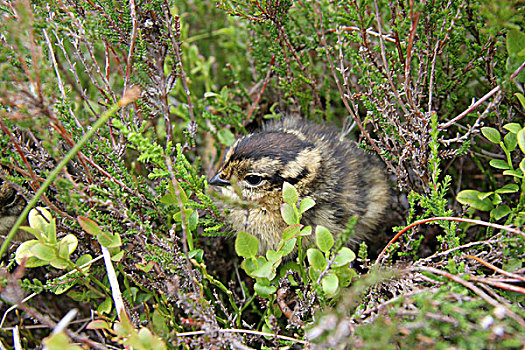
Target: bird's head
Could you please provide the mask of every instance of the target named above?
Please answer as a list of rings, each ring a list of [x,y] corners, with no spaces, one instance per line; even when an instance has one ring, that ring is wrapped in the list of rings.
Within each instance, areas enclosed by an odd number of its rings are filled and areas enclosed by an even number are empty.
[[[293,131],[263,131],[245,136],[239,139],[227,150],[221,167],[210,181],[210,185],[222,186],[224,194],[230,197],[236,197],[233,185],[238,186],[243,199],[255,202],[267,203],[271,202],[275,205],[280,206],[276,201],[280,197],[282,186],[285,181],[295,186],[301,194],[305,194],[309,184],[315,177],[321,162],[321,156],[318,149],[301,134]]]

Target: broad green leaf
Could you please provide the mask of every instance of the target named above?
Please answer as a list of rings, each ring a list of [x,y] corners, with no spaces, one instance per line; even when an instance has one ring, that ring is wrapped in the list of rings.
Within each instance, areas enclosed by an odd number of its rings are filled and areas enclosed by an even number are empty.
[[[17,249],[15,253],[15,260],[20,266],[25,257],[25,267],[29,268],[43,266],[48,264],[48,262],[35,257],[33,253],[31,252],[31,248],[37,244],[39,244],[39,240],[28,240],[30,241],[23,242]]]
[[[511,55],[520,55],[520,53],[524,48],[525,50],[525,33],[524,33],[517,29],[512,29],[508,31],[507,36],[506,44],[507,52]]]
[[[497,144],[499,144],[501,140],[501,136],[498,130],[494,128],[490,127],[483,127],[481,130],[482,134],[491,142]]]
[[[198,225],[199,221],[199,215],[197,210],[193,210],[193,213],[189,216],[188,221],[188,227],[191,231],[195,231]]]
[[[67,335],[63,331],[58,333],[54,333],[42,340],[42,342],[45,348],[49,350],[82,350],[81,346],[71,344]]]
[[[297,204],[298,198],[299,198],[298,193],[294,186],[288,183],[289,182],[284,182],[283,185],[283,191],[282,189],[283,198],[284,202],[289,204],[294,206],[296,202]]]
[[[322,288],[328,297],[333,297],[336,293],[339,285],[339,281],[338,277],[334,274],[329,274],[324,277],[321,281]]]
[[[102,233],[102,231],[100,227],[96,222],[89,218],[82,216],[77,216],[77,219],[79,223],[83,230],[89,234],[93,235],[97,235],[101,233]]]
[[[509,206],[504,204],[502,204],[491,210],[490,215],[492,217],[496,220],[499,220],[504,217],[511,213],[511,210]]]
[[[315,205],[315,201],[311,198],[310,197],[306,197],[301,200],[299,208],[299,211],[301,214],[305,212],[311,208]]]
[[[307,236],[311,235],[312,231],[312,227],[310,226],[306,226],[300,231],[299,235],[302,236]]]
[[[102,232],[96,236],[99,243],[103,246],[107,248],[113,248],[121,246],[121,240],[119,235],[118,234],[114,234],[107,232]]]
[[[75,263],[76,266],[80,268],[81,267],[93,259],[91,255],[89,254],[85,254],[80,257],[79,257]],[[86,273],[89,271],[90,267],[90,265],[87,265],[81,270]]]
[[[519,190],[519,186],[516,184],[507,184],[505,185],[499,189],[498,189],[494,192],[502,194],[507,193],[514,193],[518,191]]]
[[[503,173],[503,175],[512,176],[520,178],[523,178],[524,176],[522,172],[521,171],[511,170],[505,170]]]
[[[272,265],[281,260],[283,253],[282,251],[278,251],[268,250],[266,254],[266,257],[269,263],[270,262]]]
[[[488,163],[493,167],[499,169],[504,169],[502,170],[510,169],[510,168],[507,162],[502,160],[497,159],[493,159]]]
[[[140,345],[144,347],[146,349],[152,349],[153,347],[153,336],[150,330],[149,329],[144,327],[139,330],[138,335],[138,336],[140,340]]]
[[[286,241],[298,235],[302,227],[302,225],[300,224],[294,224],[285,228],[285,229],[283,232],[282,240]]]
[[[112,306],[112,299],[111,297],[107,297],[97,308],[97,312],[100,314],[108,314],[111,312]]]
[[[56,257],[49,262],[51,266],[57,269],[66,269],[69,265],[66,260],[60,257]],[[63,285],[65,286],[60,286],[58,291],[55,291],[56,294],[60,294],[64,292],[69,289],[72,285]]]
[[[288,255],[294,250],[297,240],[297,238],[293,238],[283,243],[281,247],[279,247],[279,251],[281,252],[283,257]]]
[[[257,294],[261,297],[266,298],[268,298],[277,291],[276,287],[268,284],[263,283],[259,280],[258,279],[254,286],[254,289]]]
[[[60,240],[59,247],[59,256],[66,258],[74,252],[78,245],[78,239],[72,234],[68,234]]]
[[[352,279],[357,277],[357,273],[352,269],[347,266],[344,266],[340,267],[335,267],[332,269],[339,279],[339,284],[341,287],[345,287],[349,286],[352,281]]]
[[[190,208],[188,208],[184,210],[184,214],[186,221],[187,224],[188,222],[188,218],[193,214],[194,210]],[[177,222],[182,222],[182,215],[180,210],[173,215],[173,219]]]
[[[491,201],[487,198],[481,200],[479,197],[480,192],[473,190],[464,190],[459,192],[456,198],[458,202],[463,203],[461,204],[469,205],[475,209],[486,211],[493,209],[493,205]]]
[[[338,267],[348,265],[351,261],[355,260],[356,256],[354,252],[350,249],[346,247],[342,247],[337,254],[334,260],[333,267]]]
[[[109,329],[111,328],[110,324],[106,321],[102,320],[95,320],[90,322],[89,322],[86,327],[86,329]]]
[[[235,249],[238,255],[242,257],[249,258],[254,257],[258,254],[259,241],[256,237],[246,232],[242,231],[238,233],[235,242]]]
[[[251,257],[242,261],[241,266],[246,272],[247,274],[251,276],[253,273],[258,267],[257,261],[255,258]]]
[[[495,192],[480,192],[478,193],[478,197],[480,200],[484,200],[484,199],[489,197],[495,194],[493,193]]]
[[[519,93],[515,93],[515,95],[518,99],[522,107],[525,108],[525,96],[523,94]],[[515,124],[517,123],[512,123]]]
[[[517,134],[522,128],[522,126],[520,124],[516,123],[508,123],[503,126],[503,128],[509,131],[514,134]],[[525,106],[524,107],[525,109]]]
[[[320,225],[319,224],[316,228],[316,243],[319,248],[322,252],[327,253],[333,247],[334,243],[334,239],[332,235],[327,228],[324,227]]]
[[[289,225],[293,225],[298,223],[298,217],[296,212],[297,210],[293,204],[284,203],[281,207],[281,214],[283,218],[284,221]]]
[[[123,249],[122,251],[116,248],[114,252],[113,249],[109,249],[111,254],[111,260],[115,262],[119,262],[123,257],[124,253]]]
[[[510,132],[506,134],[504,138],[504,143],[507,148],[508,151],[510,152],[514,151],[517,145],[517,138],[516,134]]]
[[[313,248],[311,248],[307,250],[307,256],[310,266],[317,270],[321,271],[325,269],[327,265],[327,262],[325,257],[321,252],[320,250]]]
[[[228,147],[232,145],[235,141],[235,137],[234,135],[229,129],[223,128],[217,133],[217,135],[219,142]]]
[[[522,160],[519,165],[519,168],[522,172],[523,173],[525,174],[525,158],[523,159]]]
[[[273,279],[272,275],[274,274],[273,265],[269,262],[265,260],[262,264],[259,265],[259,266],[252,274],[253,277],[268,278],[269,280]]]
[[[522,152],[525,153],[525,128],[522,128],[517,134],[517,138],[518,144]]]
[[[33,245],[30,250],[33,255],[40,259],[48,262],[56,258],[56,254],[55,250],[51,247],[41,243],[36,243],[38,244]]]
[[[21,229],[32,234],[36,238],[40,241],[45,242],[45,236],[38,230],[28,226],[20,226],[20,230]]]
[[[492,204],[495,206],[500,205],[498,204],[502,203],[502,199],[500,195],[498,193],[494,193],[493,199],[492,200]]]
[[[33,228],[41,232],[46,233],[47,237],[48,227],[53,219],[51,213],[46,209],[42,207],[36,207],[30,211],[28,217],[29,225]]]

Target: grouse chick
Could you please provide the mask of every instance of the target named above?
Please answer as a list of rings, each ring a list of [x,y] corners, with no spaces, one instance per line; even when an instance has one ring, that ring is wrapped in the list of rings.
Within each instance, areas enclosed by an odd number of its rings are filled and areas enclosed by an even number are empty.
[[[317,204],[303,215],[301,224],[313,226],[322,225],[329,229],[335,236],[343,232],[350,218],[357,215],[359,217],[352,240],[360,240],[373,231],[381,220],[390,200],[389,187],[383,166],[377,159],[358,148],[356,142],[341,139],[337,129],[292,118],[285,119],[268,123],[259,131],[240,138],[229,148],[217,173],[210,181],[211,185],[221,186],[224,195],[232,199],[239,199],[232,186],[234,182],[240,189],[243,199],[255,204],[246,209],[236,205],[231,207],[227,220],[235,232],[245,231],[259,238],[259,254],[265,254],[267,250],[276,250],[287,225],[282,218],[280,209],[283,203],[281,190],[285,181],[295,186],[301,198],[311,197]],[[311,236],[302,240],[305,246],[311,245],[315,239]]]

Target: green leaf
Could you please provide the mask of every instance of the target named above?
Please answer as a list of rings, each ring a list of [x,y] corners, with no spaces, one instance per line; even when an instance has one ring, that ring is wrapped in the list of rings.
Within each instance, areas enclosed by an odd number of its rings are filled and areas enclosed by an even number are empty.
[[[479,198],[480,192],[473,190],[464,190],[459,192],[456,198],[458,202],[463,203],[461,204],[469,205],[475,209],[486,211],[493,209],[493,205],[491,201],[487,198],[482,200]]]
[[[271,294],[273,294],[277,291],[276,287],[265,283],[258,279],[254,286],[254,289],[257,294],[261,297],[266,298],[270,298]]]
[[[498,130],[494,128],[490,127],[483,127],[481,130],[482,134],[491,142],[497,144],[499,144],[501,140],[501,136]]]
[[[505,185],[499,189],[498,189],[494,192],[502,194],[507,193],[514,193],[518,191],[519,190],[519,186],[516,184],[507,184]]]
[[[281,207],[281,214],[283,218],[284,221],[289,225],[291,225],[298,224],[299,219],[297,215],[297,208],[293,205],[286,203],[284,203]]]
[[[297,204],[298,198],[299,198],[298,193],[294,186],[288,183],[289,182],[284,182],[283,185],[283,191],[282,189],[283,198],[284,202],[289,204],[294,206],[296,202]]]
[[[115,248],[121,246],[121,240],[119,235],[106,232],[101,232],[101,233],[97,235],[97,241],[103,246],[109,248]]]
[[[89,218],[82,216],[77,216],[77,220],[84,231],[92,235],[97,235],[101,233],[102,233],[102,231],[100,227],[96,222]]]
[[[299,211],[301,214],[305,212],[311,208],[315,205],[315,201],[311,198],[310,197],[306,197],[301,200],[299,208]]]
[[[307,236],[311,235],[312,231],[312,227],[310,226],[306,226],[300,231],[299,236]]]
[[[294,250],[297,240],[297,238],[293,238],[283,243],[279,250],[282,254],[283,257],[288,255]]]
[[[15,253],[15,260],[20,266],[25,258],[25,267],[29,268],[43,266],[48,264],[48,261],[45,261],[38,258],[31,252],[31,248],[37,244],[39,244],[39,240],[28,240],[30,241],[23,242],[17,249]]]
[[[108,314],[111,312],[112,306],[112,299],[111,297],[107,297],[97,308],[97,312],[100,314]]]
[[[334,297],[336,293],[339,285],[339,281],[338,277],[334,274],[329,274],[324,277],[321,281],[322,288],[328,297]]]
[[[33,245],[30,250],[33,255],[40,259],[48,262],[56,258],[56,253],[54,249],[53,248],[41,243],[36,243],[38,244]]]
[[[518,93],[513,94],[517,97],[522,107],[525,108],[525,96],[523,94],[519,93]],[[518,124],[516,123],[511,123],[514,124]],[[519,124],[518,125],[519,127]],[[521,126],[520,127],[521,129]]]
[[[333,266],[335,267],[339,267],[347,265],[352,261],[355,260],[356,256],[354,252],[350,249],[347,247],[342,247],[337,254],[334,260]]]
[[[188,227],[191,231],[195,231],[198,225],[199,221],[199,215],[197,210],[193,210],[193,213],[189,216],[188,221]]]
[[[490,215],[492,217],[496,220],[499,220],[504,217],[511,213],[511,210],[509,206],[504,204],[502,204],[491,210]]]
[[[302,227],[302,225],[300,224],[294,224],[285,228],[284,232],[283,230],[282,240],[285,241],[297,236],[299,233]]]
[[[120,251],[119,249],[112,250],[114,249],[109,249],[111,254],[111,260],[115,262],[119,262],[122,258],[124,254],[124,251]]]
[[[511,170],[505,170],[503,173],[503,175],[512,176],[520,178],[522,178],[524,177],[522,172],[521,171]]]
[[[271,276],[275,274],[273,267],[273,265],[269,262],[265,260],[264,261],[261,265],[260,263],[259,267],[252,273],[252,277],[267,278],[270,280],[274,278]]]
[[[504,143],[507,148],[508,151],[510,152],[514,151],[517,145],[517,138],[516,134],[512,133],[507,133],[504,138]]]
[[[493,159],[488,163],[493,167],[499,169],[504,169],[502,170],[510,169],[510,168],[507,162],[502,160],[497,159]]]
[[[223,128],[217,133],[217,135],[219,142],[228,147],[232,145],[235,141],[235,137],[234,135],[229,129]]]
[[[508,123],[503,126],[503,128],[509,131],[514,134],[517,134],[522,128],[520,124],[516,123]],[[524,107],[525,109],[525,106]]]
[[[525,158],[523,159],[522,160],[519,165],[519,169],[521,170],[524,175],[525,173]]]
[[[46,234],[46,237],[48,232],[48,227],[52,221],[52,216],[49,211],[42,207],[36,207],[29,212],[28,219],[30,227],[35,229]]]
[[[79,257],[75,263],[76,266],[79,267],[79,268],[93,259],[91,255],[89,254],[85,254],[80,257]],[[90,265],[87,265],[81,270],[86,273],[89,271],[90,267]]]
[[[270,262],[272,265],[281,260],[283,253],[282,251],[278,251],[268,250],[266,254],[266,257],[269,263]]]
[[[316,228],[316,244],[322,252],[327,253],[333,247],[334,243],[334,239],[332,235],[327,228],[324,227],[320,225],[319,224]]]
[[[324,255],[319,250],[314,248],[311,248],[307,250],[307,257],[310,265],[315,269],[321,271],[325,269],[327,265],[327,262]]]
[[[248,258],[242,261],[241,266],[250,277],[253,273],[258,267],[259,266],[256,259],[252,257],[250,258]]]
[[[62,258],[67,258],[74,252],[78,245],[78,239],[72,234],[68,234],[60,240],[59,247],[59,256],[64,257]]]
[[[522,152],[525,153],[525,128],[522,128],[517,134],[517,138],[518,144]]]
[[[347,266],[343,266],[341,267],[333,267],[333,271],[337,276],[339,279],[339,285],[344,288],[345,287],[349,286],[352,281],[352,279],[357,277],[357,273],[352,269]]]
[[[511,55],[516,55],[516,56],[520,55],[520,53],[525,47],[525,33],[522,32],[516,29],[512,29],[508,31],[507,35],[506,44],[507,52]]]
[[[235,242],[235,250],[239,256],[247,258],[255,257],[258,253],[259,241],[256,237],[244,231],[240,231],[237,236]]]

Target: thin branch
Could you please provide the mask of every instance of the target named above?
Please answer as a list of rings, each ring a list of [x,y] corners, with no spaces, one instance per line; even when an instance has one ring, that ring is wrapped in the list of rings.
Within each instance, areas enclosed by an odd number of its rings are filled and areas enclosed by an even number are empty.
[[[245,329],[219,329],[218,332],[221,333],[233,333],[248,334],[260,336],[269,337],[290,341],[296,342],[305,345],[309,345],[310,342],[299,339],[277,334],[258,331]],[[203,335],[207,333],[207,331],[201,330],[200,331],[184,332],[180,333],[176,333],[176,337],[182,337],[199,335]]]
[[[396,234],[392,239],[385,247],[381,252],[377,259],[375,263],[376,265],[380,263],[383,257],[386,253],[388,249],[399,237],[410,229],[421,224],[436,221],[449,221],[464,222],[491,227],[496,229],[500,229],[520,235],[525,237],[525,233],[521,230],[510,227],[478,220],[464,218],[450,217],[435,217],[417,221],[407,226]]]
[[[465,280],[459,276],[453,275],[448,272],[444,271],[431,267],[418,267],[414,266],[409,269],[413,271],[432,273],[432,274],[442,276],[454,281],[455,282],[460,284],[469,289],[480,297],[488,303],[494,307],[503,308],[509,316],[517,322],[521,327],[525,328],[525,322],[522,318],[509,308],[491,297],[475,285]]]
[[[525,282],[525,277],[524,277],[520,275],[509,272],[506,271],[497,267],[492,264],[472,255],[466,255],[467,258],[473,259],[477,261],[487,267],[503,275],[510,277],[515,278],[523,282]]]
[[[445,129],[452,125],[470,113],[494,94],[502,89],[502,85],[500,84],[494,88],[485,95],[475,103],[473,104],[463,112],[456,117],[444,124],[442,124],[437,128],[441,129]],[[511,82],[525,67],[525,60],[516,70],[510,77]]]

